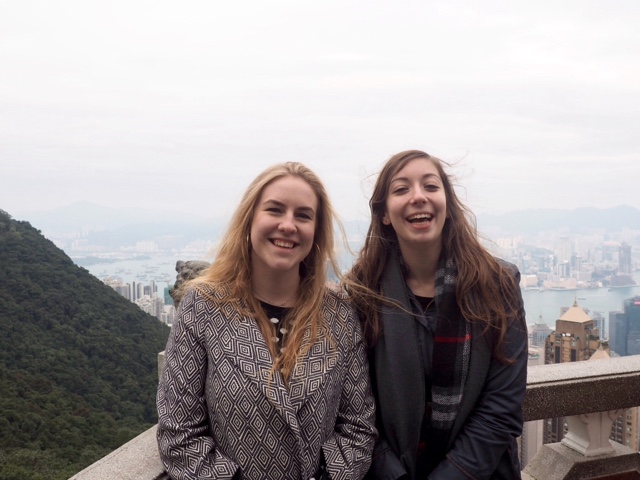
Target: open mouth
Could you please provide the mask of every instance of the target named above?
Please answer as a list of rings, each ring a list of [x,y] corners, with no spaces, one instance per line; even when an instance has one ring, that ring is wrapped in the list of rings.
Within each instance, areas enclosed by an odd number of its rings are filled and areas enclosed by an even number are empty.
[[[270,241],[276,246],[282,248],[290,249],[294,248],[295,244],[294,242],[287,241],[279,239],[274,239]]]
[[[413,224],[422,224],[430,222],[433,218],[433,214],[423,213],[418,213],[407,217],[407,221]]]

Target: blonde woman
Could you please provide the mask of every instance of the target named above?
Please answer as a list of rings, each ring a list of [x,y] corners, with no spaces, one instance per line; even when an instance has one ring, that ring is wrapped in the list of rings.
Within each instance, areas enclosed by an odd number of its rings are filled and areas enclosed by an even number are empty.
[[[327,263],[337,270],[333,250],[334,213],[322,183],[312,171],[300,163],[285,163],[268,168],[251,183],[234,215],[214,262],[196,280],[189,282],[178,309],[178,318],[166,347],[166,361],[158,392],[158,442],[161,458],[170,476],[176,479],[361,479],[368,469],[376,431],[374,425],[374,402],[370,390],[368,366],[360,326],[346,297],[325,287]]]

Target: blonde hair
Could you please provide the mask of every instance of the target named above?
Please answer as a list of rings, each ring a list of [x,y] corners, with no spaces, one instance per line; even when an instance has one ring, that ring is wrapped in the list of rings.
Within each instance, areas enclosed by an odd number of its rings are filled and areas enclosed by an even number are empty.
[[[227,232],[223,237],[216,257],[212,263],[200,276],[189,283],[214,302],[218,302],[199,285],[213,286],[225,283],[229,288],[230,296],[223,301],[233,301],[247,315],[255,318],[274,361],[272,372],[281,370],[284,380],[288,381],[298,358],[306,353],[321,332],[329,332],[323,322],[322,303],[326,290],[327,266],[331,266],[335,274],[340,275],[334,251],[334,240],[333,227],[335,223],[343,230],[322,183],[315,173],[302,164],[295,161],[270,166],[255,178],[245,192],[230,222]],[[300,265],[301,280],[296,303],[287,316],[289,328],[284,351],[279,355],[276,345],[268,339],[276,336],[275,326],[270,322],[252,291],[251,276],[251,247],[250,233],[254,211],[264,189],[273,182],[288,176],[300,178],[311,187],[317,198],[317,206],[314,244],[310,252]],[[302,347],[303,337],[308,327],[311,332],[311,339]]]

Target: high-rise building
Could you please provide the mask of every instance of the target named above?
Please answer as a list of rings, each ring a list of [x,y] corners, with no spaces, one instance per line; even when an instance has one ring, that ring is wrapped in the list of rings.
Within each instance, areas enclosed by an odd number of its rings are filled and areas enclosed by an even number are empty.
[[[578,304],[576,299],[572,307],[566,310],[556,322],[556,330],[550,334],[545,342],[545,364],[561,363],[588,360],[598,349],[601,343],[599,332],[594,322],[589,316]],[[544,419],[544,443],[555,443],[561,441],[566,431],[564,417]]]
[[[627,274],[629,275],[633,273],[633,265],[631,249],[631,245],[624,243],[622,243],[619,248],[618,261],[618,274]]]
[[[570,262],[575,251],[574,243],[570,237],[566,236],[558,237],[556,244],[556,258],[558,264],[566,262]]]
[[[620,356],[635,355],[640,353],[640,296],[635,296],[624,301],[624,311],[609,311],[610,343],[612,350]],[[636,451],[640,448],[640,416],[638,406],[627,410],[622,416],[615,421],[612,428],[611,439],[616,441]]]
[[[595,311],[591,312],[587,309],[585,309],[586,313],[591,317],[594,322],[594,326],[598,331],[600,335],[601,340],[605,341],[608,337],[605,331],[605,324],[606,320],[604,316],[601,312]]]
[[[639,442],[639,407],[634,407],[627,410],[613,422],[610,439],[628,447],[634,451],[638,451],[640,447]]]
[[[546,339],[552,332],[551,328],[544,322],[541,315],[540,315],[537,323],[530,327],[530,346],[540,347],[544,348]],[[542,355],[542,359],[544,359],[544,355]]]
[[[559,363],[586,360],[598,349],[600,342],[599,332],[595,326],[594,322],[582,308],[578,304],[576,299],[573,306],[568,309],[556,322],[556,329],[549,337],[545,343],[545,363]]]
[[[638,439],[639,427],[638,423],[639,417],[638,406],[627,410],[613,422],[610,435],[610,439],[634,450],[638,451],[639,444]],[[606,360],[611,359],[609,346],[608,342],[603,342],[600,349],[590,358],[590,361],[603,359]]]
[[[563,261],[565,262],[559,262],[556,267],[556,273],[558,277],[562,278],[566,278],[570,276],[571,274],[571,266],[569,262],[567,261]]]
[[[610,340],[612,349],[620,356],[633,355],[640,354],[640,296],[636,296],[624,301],[624,311],[620,312],[609,312],[610,320]]]
[[[609,339],[610,349],[617,354],[621,356],[626,355],[626,317],[624,311],[609,311]]]
[[[640,296],[635,296],[635,297],[625,300],[624,305],[624,310],[626,318],[627,327],[626,332],[626,355],[635,355],[640,354]]]

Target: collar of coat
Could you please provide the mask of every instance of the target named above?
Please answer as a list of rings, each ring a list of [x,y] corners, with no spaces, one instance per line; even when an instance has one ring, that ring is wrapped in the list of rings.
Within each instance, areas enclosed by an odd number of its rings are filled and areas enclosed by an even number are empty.
[[[210,339],[216,348],[210,350],[213,355],[212,362],[216,365],[227,365],[216,360],[223,356],[251,383],[255,385],[289,423],[296,424],[295,417],[298,411],[313,394],[323,392],[326,387],[326,382],[332,381],[330,373],[338,363],[340,353],[336,347],[336,341],[331,342],[327,336],[318,334],[314,343],[307,353],[299,358],[287,386],[280,372],[272,370],[274,361],[254,317],[248,314],[249,309],[245,302],[232,297],[230,287],[225,285],[205,286],[200,288],[201,295],[196,295],[196,316],[210,324],[210,332],[215,332]],[[348,343],[352,337],[347,333],[348,324],[347,318],[349,310],[340,306],[344,301],[339,295],[327,289],[325,295],[325,307],[323,311],[333,338]],[[303,337],[302,348],[309,344],[312,332],[308,328]]]

